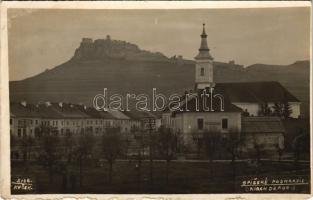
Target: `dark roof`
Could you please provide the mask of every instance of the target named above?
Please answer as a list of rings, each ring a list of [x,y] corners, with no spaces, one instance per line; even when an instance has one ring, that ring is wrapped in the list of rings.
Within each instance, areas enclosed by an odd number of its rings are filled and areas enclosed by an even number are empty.
[[[101,119],[116,119],[113,115],[106,111],[99,111],[92,107],[89,107],[83,110],[86,114],[92,118]]]
[[[122,112],[130,118],[135,120],[139,120],[149,118],[153,118],[155,119],[160,117],[158,116],[157,115],[150,112],[142,111],[124,111]]]
[[[229,100],[232,102],[259,102],[257,103],[264,102],[264,103],[271,102],[283,102],[285,99],[289,102],[299,102],[299,100],[294,96],[279,83],[280,82],[271,81],[269,82],[248,82],[226,83],[217,83],[214,89],[222,90],[224,94],[228,96]]]
[[[93,108],[88,108],[83,105],[72,104],[66,103],[41,103],[36,105],[30,104],[26,104],[25,106],[20,103],[15,103],[11,102],[10,105],[10,110],[11,116],[17,117],[34,118],[45,118],[64,119],[87,118],[93,118],[112,119],[116,118],[108,112],[102,111],[98,111]]]
[[[242,133],[256,134],[257,133],[284,133],[285,131],[284,127],[279,117],[243,117],[242,120]]]
[[[39,108],[34,105],[30,104],[26,104],[26,106],[24,106],[20,103],[12,102],[10,104],[10,115],[13,116],[19,117],[32,118],[40,118],[41,116],[39,110]]]
[[[85,113],[80,110],[77,106],[78,105],[66,103],[62,103],[62,105],[61,105],[58,103],[51,103],[51,105],[46,107],[50,108],[49,107],[56,112],[62,116],[61,118],[71,118],[69,119],[76,118],[89,118],[89,116]],[[49,115],[46,117],[50,117]]]
[[[227,96],[223,94],[223,91],[219,90],[214,90],[214,95],[219,94],[224,97],[223,98],[224,106],[224,110],[221,110],[221,104],[219,99],[215,97],[212,101],[212,105],[213,111],[207,111],[204,107],[204,101],[206,98],[206,108],[211,107],[211,102],[209,97],[207,96],[203,97],[203,90],[198,90],[198,92],[190,95],[186,103],[186,95],[183,96],[183,99],[180,107],[181,111],[174,111],[174,113],[187,112],[238,112],[242,112],[242,109],[232,104],[229,100]],[[206,89],[206,94],[209,94],[208,89]],[[197,102],[198,104],[198,111],[197,108]]]
[[[301,102],[287,90],[278,82],[272,81],[266,82],[246,82],[224,83],[216,83],[213,94],[218,94],[216,93],[222,94],[225,100],[225,111],[238,111],[238,107],[231,103],[237,102],[256,103],[282,102],[286,100],[289,102]],[[189,103],[192,108],[188,110],[195,109],[195,103]],[[164,111],[167,112],[169,111],[169,107],[166,107]],[[184,99],[185,95],[181,95],[181,99]],[[203,90],[198,90],[198,94],[200,92]]]

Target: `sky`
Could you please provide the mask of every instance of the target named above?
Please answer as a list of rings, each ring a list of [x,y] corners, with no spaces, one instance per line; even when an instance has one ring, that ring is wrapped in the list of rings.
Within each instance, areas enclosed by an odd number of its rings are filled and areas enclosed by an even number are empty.
[[[215,61],[227,62],[233,59],[236,63],[246,66],[257,63],[281,65],[291,64],[298,60],[308,60],[310,56],[310,8],[306,8],[277,8],[215,9],[181,10],[98,10],[26,9],[9,9],[8,14],[9,56],[9,70],[10,80],[20,80],[41,73],[46,69],[50,69],[69,60],[74,54],[75,50],[79,45],[82,38],[87,37],[95,39],[106,38],[106,35],[110,35],[112,39],[123,40],[136,44],[142,49],[157,52],[161,52],[167,56],[179,55],[192,60],[197,53],[200,43],[200,35],[202,31],[202,24],[205,23],[208,37],[208,44]]]

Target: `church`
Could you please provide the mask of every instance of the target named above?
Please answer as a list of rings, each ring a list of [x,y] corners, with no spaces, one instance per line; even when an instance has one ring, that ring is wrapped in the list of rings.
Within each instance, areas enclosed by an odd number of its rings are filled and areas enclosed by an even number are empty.
[[[288,102],[290,113],[288,117],[297,118],[300,116],[300,101],[287,90],[278,82],[247,82],[225,83],[215,82],[213,75],[214,66],[213,57],[211,56],[207,41],[207,35],[205,29],[205,24],[203,24],[203,30],[201,35],[201,41],[199,51],[195,58],[195,81],[194,90],[187,92],[182,96],[183,98],[180,109],[172,110],[170,104],[164,111],[162,117],[162,125],[171,129],[174,133],[178,134],[182,142],[187,146],[194,146],[194,135],[205,132],[216,132],[225,137],[232,132],[238,132],[246,143],[245,149],[253,148],[253,141],[256,141],[269,150],[275,150],[276,147],[284,148],[284,129],[280,117],[264,113],[264,108],[272,114],[274,111],[274,105],[278,102]],[[203,96],[203,91],[207,94]]]

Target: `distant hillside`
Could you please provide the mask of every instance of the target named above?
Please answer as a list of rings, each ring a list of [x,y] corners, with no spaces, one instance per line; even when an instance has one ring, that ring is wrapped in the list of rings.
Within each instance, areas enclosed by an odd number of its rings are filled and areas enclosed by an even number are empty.
[[[109,93],[143,93],[152,94],[152,88],[157,88],[157,91],[166,94],[182,92],[188,89],[192,89],[194,85],[194,62],[177,57],[168,58],[161,53],[154,53],[140,49],[135,45],[126,42],[107,39],[105,40],[99,40],[83,39],[82,43],[75,53],[72,59],[52,69],[21,81],[14,81],[10,82],[10,95],[11,101],[19,101],[23,99],[31,102],[46,101],[57,101],[92,104],[92,100],[95,95],[103,92],[103,88],[108,88]],[[258,81],[278,81],[303,102],[302,113],[308,115],[309,89],[309,61],[299,61],[287,66],[278,66],[257,64],[246,67],[232,63],[215,62],[214,67],[214,76],[217,82],[235,82]]]

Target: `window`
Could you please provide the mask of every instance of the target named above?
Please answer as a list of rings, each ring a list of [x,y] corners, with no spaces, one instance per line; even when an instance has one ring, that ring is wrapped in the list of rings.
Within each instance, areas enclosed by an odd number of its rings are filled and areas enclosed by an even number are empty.
[[[200,119],[197,119],[197,123],[198,127],[199,130],[203,130],[204,120],[202,118],[198,118]]]
[[[22,130],[23,133],[23,137],[26,137],[26,129],[24,127]]]
[[[200,74],[202,76],[204,76],[204,68],[202,66]]]
[[[33,125],[33,120],[30,120],[30,124]]]
[[[12,125],[12,119],[10,119],[10,125]]]
[[[223,120],[222,118],[222,129],[228,129],[228,119],[224,118]]]
[[[38,120],[35,120],[35,124],[38,125]]]
[[[21,129],[19,127],[18,132],[18,137],[21,137]]]

